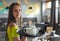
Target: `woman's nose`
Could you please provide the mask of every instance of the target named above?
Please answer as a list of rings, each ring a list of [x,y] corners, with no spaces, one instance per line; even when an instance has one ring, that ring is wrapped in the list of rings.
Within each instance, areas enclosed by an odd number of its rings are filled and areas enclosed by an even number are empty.
[[[17,11],[17,15],[18,14],[21,12]]]

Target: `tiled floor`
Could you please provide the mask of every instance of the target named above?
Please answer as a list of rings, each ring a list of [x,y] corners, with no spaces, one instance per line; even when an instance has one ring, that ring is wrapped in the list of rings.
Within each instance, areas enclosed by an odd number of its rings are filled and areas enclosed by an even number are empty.
[[[0,30],[0,41],[5,41],[5,31],[3,31],[1,32]]]

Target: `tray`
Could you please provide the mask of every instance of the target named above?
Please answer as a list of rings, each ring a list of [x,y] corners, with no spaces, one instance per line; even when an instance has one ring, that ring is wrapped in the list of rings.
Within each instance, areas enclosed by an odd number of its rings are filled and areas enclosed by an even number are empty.
[[[44,34],[44,32],[43,31],[39,31],[36,35],[30,35],[26,33],[22,30],[18,31],[18,34],[23,36],[30,37],[38,37]]]

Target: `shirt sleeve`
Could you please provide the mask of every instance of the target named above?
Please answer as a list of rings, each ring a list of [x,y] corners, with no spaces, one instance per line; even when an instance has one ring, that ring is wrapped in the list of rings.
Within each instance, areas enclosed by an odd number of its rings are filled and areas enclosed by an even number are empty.
[[[12,32],[11,30],[12,34],[11,32],[12,37],[18,37],[18,33],[15,31],[17,31],[17,27],[13,26],[12,28]]]

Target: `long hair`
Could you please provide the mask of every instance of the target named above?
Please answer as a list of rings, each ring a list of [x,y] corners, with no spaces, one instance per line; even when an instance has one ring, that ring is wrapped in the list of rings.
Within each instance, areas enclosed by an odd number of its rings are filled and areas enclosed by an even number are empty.
[[[6,33],[6,38],[5,36],[6,41],[8,41],[8,36],[7,31],[8,25],[12,22],[16,23],[16,20],[14,16],[13,15],[13,10],[15,5],[21,6],[19,5],[21,4],[16,3],[12,3],[9,8],[8,20],[7,22]]]

